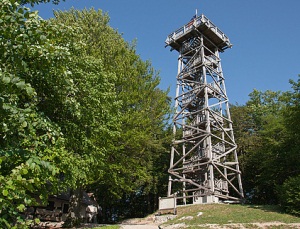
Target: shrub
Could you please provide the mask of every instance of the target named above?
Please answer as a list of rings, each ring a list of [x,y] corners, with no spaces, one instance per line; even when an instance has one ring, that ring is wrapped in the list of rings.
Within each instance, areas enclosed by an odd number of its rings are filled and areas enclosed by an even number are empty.
[[[300,216],[300,175],[297,176],[288,178],[279,189],[279,198],[281,206],[284,208],[287,213],[289,213]]]

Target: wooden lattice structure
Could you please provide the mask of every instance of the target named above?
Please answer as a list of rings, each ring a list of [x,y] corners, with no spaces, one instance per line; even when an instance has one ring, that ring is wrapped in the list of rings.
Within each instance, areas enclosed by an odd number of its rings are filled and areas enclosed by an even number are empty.
[[[174,140],[172,144],[169,174],[168,197],[175,196],[184,203],[210,203],[224,201],[240,201],[243,197],[241,177],[236,149],[237,147],[234,137],[223,73],[219,54],[232,46],[227,36],[205,16],[194,16],[191,21],[168,36],[165,42],[168,47],[179,52],[177,81],[175,103],[176,113],[173,119]]]

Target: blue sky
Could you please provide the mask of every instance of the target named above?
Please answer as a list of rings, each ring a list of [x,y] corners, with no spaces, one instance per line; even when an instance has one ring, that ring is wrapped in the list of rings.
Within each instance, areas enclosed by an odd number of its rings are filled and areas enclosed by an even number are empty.
[[[203,13],[228,36],[233,46],[221,54],[222,64],[228,97],[231,103],[243,104],[249,99],[248,94],[255,88],[262,91],[269,90],[275,91],[279,90],[284,91],[290,90],[289,79],[297,80],[300,69],[300,0],[198,0],[67,0],[58,5],[48,4],[40,4],[33,9],[40,11],[40,16],[45,19],[52,17],[54,9],[67,10],[73,7],[79,9],[94,7],[108,13],[110,17],[110,25],[122,33],[125,40],[130,41],[137,38],[137,52],[143,60],[151,60],[152,64],[156,70],[160,71],[161,83],[160,88],[164,89],[171,88],[169,96],[174,97],[176,81],[178,53],[164,47],[164,41],[169,34],[189,21],[197,9],[199,14]]]

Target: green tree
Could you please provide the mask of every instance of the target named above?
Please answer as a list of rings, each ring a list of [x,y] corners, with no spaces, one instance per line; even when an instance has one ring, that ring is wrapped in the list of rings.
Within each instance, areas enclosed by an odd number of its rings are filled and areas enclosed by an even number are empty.
[[[286,212],[299,216],[300,214],[300,177],[299,175],[294,177],[290,177],[287,179],[285,181],[278,189],[279,193],[279,198],[281,206],[283,207]]]
[[[101,204],[104,209],[113,202],[124,196],[133,195],[141,190],[146,193],[150,191],[153,183],[153,177],[151,173],[154,165],[153,162],[162,152],[165,153],[163,142],[164,132],[169,110],[169,99],[166,92],[159,89],[158,87],[160,80],[159,76],[153,69],[149,61],[142,61],[135,51],[135,46],[126,42],[118,32],[109,26],[109,18],[107,14],[103,14],[101,10],[97,11],[93,9],[80,11],[74,9],[68,12],[55,12],[56,19],[54,20],[69,26],[75,26],[81,28],[82,32],[78,35],[78,39],[85,43],[87,52],[91,56],[102,58],[105,70],[112,72],[116,75],[117,79],[115,85],[117,93],[117,100],[121,102],[119,122],[121,126],[121,130],[120,134],[114,138],[110,149],[108,149],[105,158],[105,166],[103,169],[103,179],[93,186],[101,195]]]
[[[155,171],[154,165],[158,163],[161,154],[166,156],[165,139],[167,139],[166,123],[169,111],[169,99],[166,92],[158,88],[160,78],[153,69],[149,61],[143,62],[135,52],[135,46],[125,42],[120,34],[108,25],[109,17],[100,11],[91,10],[63,12],[56,13],[56,19],[45,21],[40,19],[37,12],[32,12],[12,0],[5,0],[1,3],[1,25],[0,50],[3,54],[1,58],[0,105],[1,128],[0,137],[0,160],[1,170],[0,179],[1,225],[8,228],[23,221],[18,213],[24,211],[26,206],[42,204],[39,199],[46,203],[48,195],[63,191],[67,188],[71,188],[72,194],[70,211],[75,213],[75,219],[70,219],[70,226],[78,224],[79,208],[83,190],[89,187],[105,194],[104,206],[110,203],[107,198],[113,196],[112,200],[117,200],[126,195],[134,195],[140,192],[144,196],[150,193],[156,195],[160,186],[161,173]],[[22,4],[29,3],[33,4],[47,1],[23,1]]]
[[[115,86],[116,74],[105,72],[101,59],[91,56],[86,52],[85,45],[77,36],[80,32],[80,28],[66,26],[60,23],[41,20],[36,12],[31,12],[26,8],[19,5],[16,1],[5,0],[1,3],[1,27],[0,48],[2,55],[0,65],[1,80],[0,111],[1,122],[0,143],[1,183],[0,187],[1,221],[6,227],[19,223],[21,219],[17,212],[24,212],[25,206],[39,204],[34,201],[40,199],[46,202],[48,194],[60,192],[68,188],[75,190],[82,189],[90,183],[102,178],[105,154],[107,150],[112,143],[111,139],[118,134],[119,103],[116,97]],[[80,209],[72,209],[76,214]],[[81,199],[73,198],[75,202]]]
[[[297,82],[290,80],[291,85],[293,90],[289,94],[287,104],[287,106],[283,113],[284,117],[284,124],[287,131],[287,135],[284,142],[284,146],[287,151],[284,155],[286,167],[287,171],[286,176],[296,176],[300,174],[300,170],[299,166],[300,160],[300,127],[299,123],[300,117],[300,76],[299,74]]]
[[[275,188],[282,176],[278,171],[280,161],[278,157],[285,134],[285,128],[283,124],[283,117],[282,113],[286,106],[285,93],[269,91],[263,92],[255,90],[250,95],[250,100],[246,103],[247,117],[251,120],[252,126],[250,130],[251,135],[245,138],[252,142],[252,147],[248,147],[248,152],[240,159],[243,165],[245,193],[249,195],[249,201],[257,203],[276,203],[277,201]]]
[[[299,166],[300,160],[300,127],[299,123],[300,115],[300,76],[298,76],[298,80],[297,82],[290,80],[291,85],[293,90],[290,94],[290,99],[286,109],[283,114],[285,118],[284,123],[287,131],[285,140],[282,149],[283,147],[282,153],[280,158],[282,166],[281,170],[285,179],[284,181],[278,184],[278,194],[280,203],[285,210],[290,213],[298,215],[300,214],[299,202],[300,200],[300,191],[299,186],[300,178],[300,170]]]
[[[53,1],[49,0],[21,0],[17,1],[22,5],[29,4],[31,4],[31,6],[36,5],[34,4],[47,3],[52,2],[53,4],[57,4],[61,1],[59,0],[51,0]],[[65,0],[61,0],[63,1]]]
[[[75,212],[76,220],[79,216],[82,192],[90,183],[99,182],[103,179],[103,171],[105,167],[105,157],[112,144],[112,140],[118,135],[119,121],[118,108],[119,104],[116,98],[114,86],[115,75],[106,73],[103,69],[101,60],[82,54],[71,66],[73,67],[72,75],[75,83],[77,85],[78,91],[75,95],[76,100],[80,103],[79,109],[80,113],[80,117],[68,118],[61,117],[61,126],[66,139],[66,149],[76,155],[76,160],[75,165],[70,174],[74,180],[74,173],[76,170],[76,176],[75,185],[73,191],[73,196],[70,209]],[[72,208],[75,204],[79,208]],[[81,54],[85,51],[81,49]]]
[[[250,100],[243,106],[236,106],[231,109],[234,123],[237,142],[239,146],[238,151],[241,156],[240,158],[243,175],[243,181],[246,194],[248,194],[249,200],[254,203],[277,203],[279,198],[276,187],[282,185],[289,176],[296,176],[299,172],[298,166],[299,160],[299,149],[297,145],[298,138],[297,133],[297,123],[295,123],[299,114],[299,105],[297,105],[297,83],[291,82],[295,92],[274,92],[270,91],[262,92],[255,90],[250,94]]]
[[[1,54],[0,63],[0,86],[1,90],[0,99],[0,188],[0,222],[2,227],[7,227],[24,222],[18,213],[25,211],[25,206],[36,204],[34,194],[42,201],[47,200],[48,194],[54,193],[61,184],[58,178],[59,173],[66,169],[64,161],[71,156],[64,148],[64,139],[59,126],[46,115],[38,106],[48,97],[53,96],[48,92],[40,93],[37,89],[37,84],[49,83],[57,80],[62,85],[60,102],[69,104],[71,108],[76,106],[76,102],[69,99],[64,94],[73,92],[72,88],[65,87],[71,83],[61,80],[66,73],[65,60],[69,58],[70,54],[66,48],[60,44],[58,37],[62,31],[57,31],[46,22],[41,20],[35,12],[31,12],[26,8],[19,5],[17,1],[3,0],[0,4],[0,12],[1,16],[0,25],[0,50]],[[51,184],[51,191],[49,192],[49,184]],[[53,73],[57,79],[51,77]]]

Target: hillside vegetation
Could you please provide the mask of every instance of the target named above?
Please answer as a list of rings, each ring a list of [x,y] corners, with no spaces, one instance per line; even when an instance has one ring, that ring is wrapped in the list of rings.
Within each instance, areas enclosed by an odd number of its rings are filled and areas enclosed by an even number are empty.
[[[184,125],[178,124],[170,119],[174,112],[167,90],[160,89],[161,76],[149,61],[144,61],[136,51],[136,41],[128,42],[118,30],[111,27],[109,15],[100,9],[93,9],[58,11],[54,12],[54,17],[48,20],[42,20],[37,11],[32,11],[25,6],[51,2],[59,4],[60,0],[0,0],[0,183],[0,228],[17,229],[26,229],[39,221],[25,218],[31,206],[47,208],[49,196],[69,192],[70,197],[67,209],[65,227],[76,227],[82,220],[81,210],[86,208],[83,204],[84,192],[93,193],[102,210],[101,223],[116,223],[129,218],[140,218],[157,211],[159,197],[166,196],[168,181],[168,170],[170,163],[170,147],[173,137],[172,125],[176,124],[180,134],[184,129]],[[231,105],[230,112],[234,129],[245,197],[247,202],[253,204],[278,204],[288,213],[300,216],[300,74],[296,81],[290,80],[291,90],[285,92],[268,90],[264,92],[254,89],[245,105]],[[281,214],[272,207],[257,208],[249,206],[205,205],[179,209],[179,215],[173,223],[184,223],[192,228],[199,224],[215,223],[220,224],[229,224],[279,221],[285,223],[299,223],[299,218],[292,217],[285,220],[281,219],[291,216]],[[60,213],[64,212],[63,205],[55,207]],[[179,219],[188,215],[190,220]],[[272,215],[264,216],[267,212]]]
[[[163,228],[235,228],[300,228],[300,218],[292,215],[282,213],[277,206],[265,205],[238,205],[216,204],[210,204],[206,205],[198,205],[179,207],[177,211],[177,217],[160,226]]]

